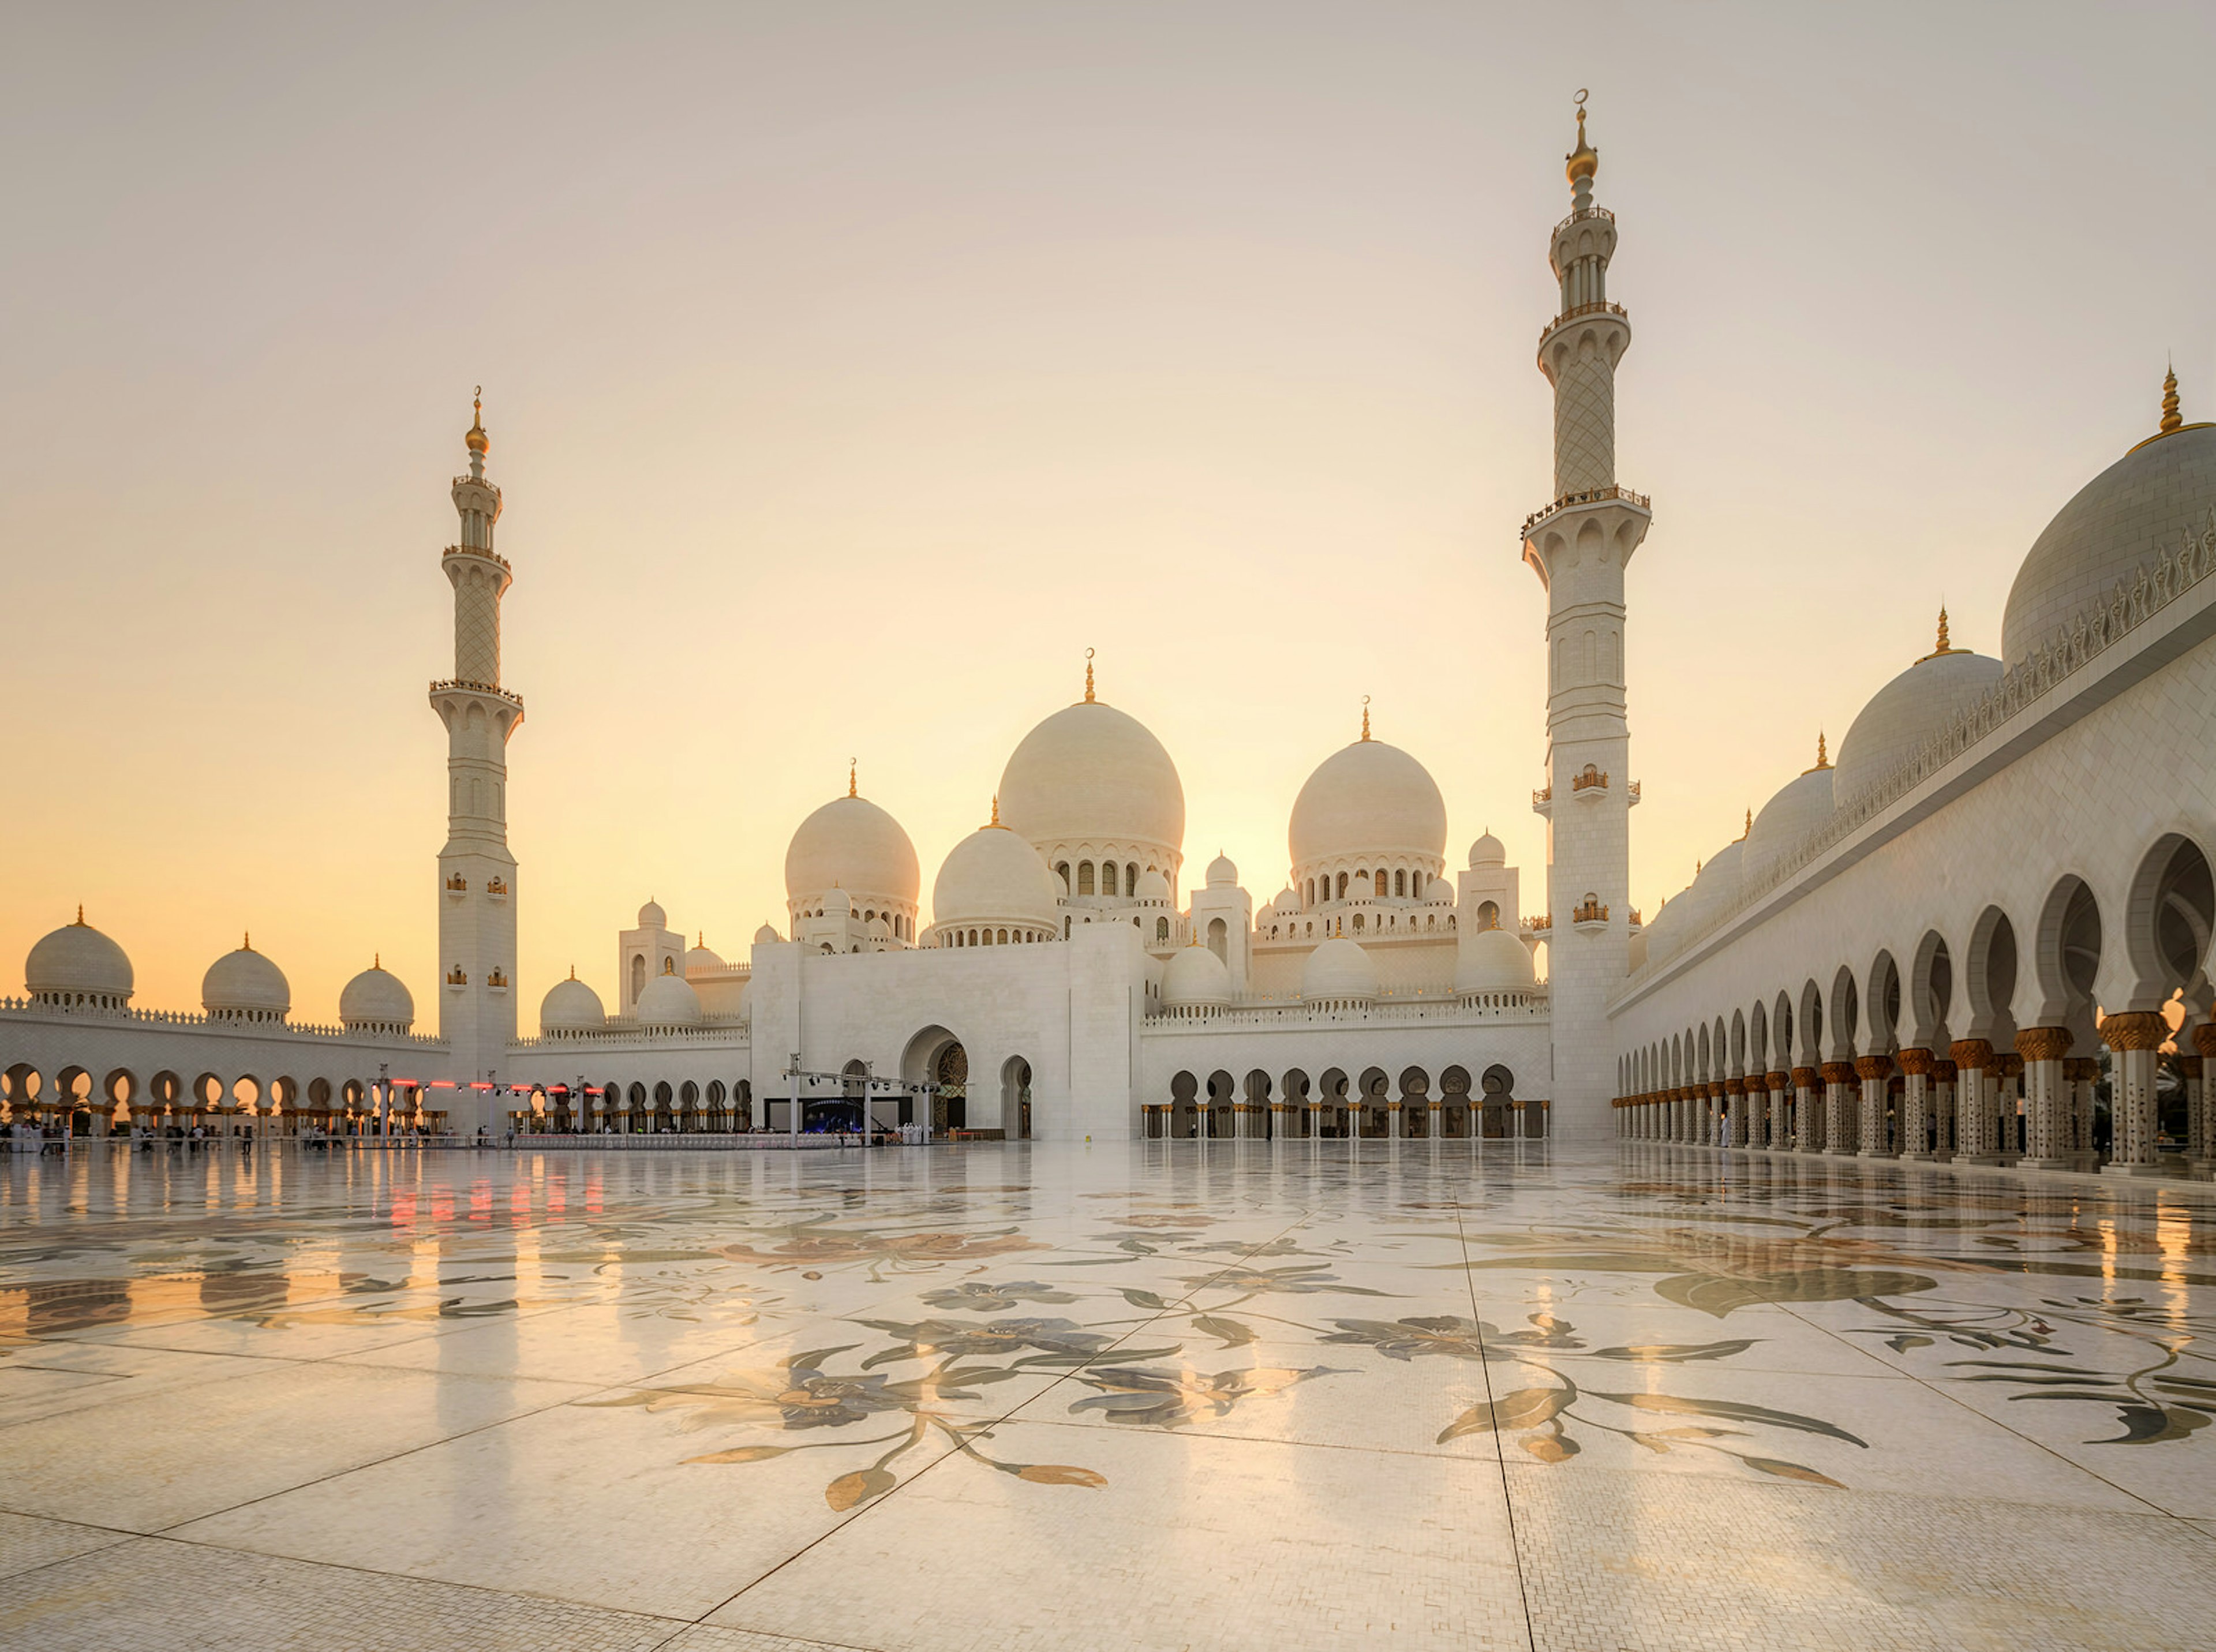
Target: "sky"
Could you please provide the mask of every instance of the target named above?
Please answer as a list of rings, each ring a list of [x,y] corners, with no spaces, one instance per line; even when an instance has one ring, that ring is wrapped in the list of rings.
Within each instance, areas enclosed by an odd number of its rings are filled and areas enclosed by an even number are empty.
[[[434,1018],[435,856],[444,836],[445,743],[424,685],[452,672],[449,488],[480,383],[510,562],[503,675],[528,712],[509,750],[524,1005],[570,968],[612,997],[615,933],[649,897],[729,956],[782,907],[786,838],[848,776],[906,825],[925,870],[985,818],[1005,758],[1029,727],[1079,696],[1090,646],[1102,696],[1154,730],[1184,777],[1189,877],[1223,850],[1259,904],[1287,875],[1286,816],[1304,777],[1372,721],[1431,771],[1449,805],[1450,869],[1489,827],[1543,906],[1544,605],[1517,529],[1551,494],[1550,396],[1532,353],[1557,296],[1545,261],[1580,87],[1622,241],[1609,280],[1635,330],[1618,379],[1618,479],[1653,499],[1654,525],[1628,575],[1634,901],[1649,913],[1930,640],[1942,599],[1958,644],[1992,653],[2016,563],[2064,501],[2154,426],[2166,358],[2193,418],[2216,415],[2213,110],[2195,77],[2216,52],[2216,8],[2004,5],[976,4],[13,7],[0,15],[0,142],[14,161],[0,267],[0,593],[10,806],[0,810],[0,989],[37,936],[84,911],[132,955],[142,1007],[196,1007],[202,970],[246,932],[288,973],[298,1021],[330,1021],[342,981],[380,955]]]

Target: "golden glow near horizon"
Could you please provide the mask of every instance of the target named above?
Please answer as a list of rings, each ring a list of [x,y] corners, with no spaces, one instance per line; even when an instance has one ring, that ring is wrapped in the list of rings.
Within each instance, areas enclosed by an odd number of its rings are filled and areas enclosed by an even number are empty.
[[[1548,15],[1295,10],[1258,3],[1157,15],[1016,8],[546,17],[534,12],[146,15],[127,33],[61,9],[17,20],[0,126],[25,167],[0,272],[15,318],[0,400],[11,807],[1,816],[0,991],[79,901],[132,956],[141,1006],[194,1008],[202,971],[244,930],[290,977],[296,1019],[326,1022],[362,956],[385,955],[435,1024],[434,860],[445,826],[445,745],[422,685],[451,674],[451,593],[439,570],[471,387],[487,390],[509,561],[502,675],[531,710],[510,751],[524,1023],[571,962],[612,1002],[612,937],[653,890],[686,930],[783,926],[785,839],[864,763],[931,878],[1025,730],[1068,701],[1080,653],[1097,646],[1099,695],[1152,728],[1179,765],[1194,846],[1222,844],[1259,904],[1282,884],[1291,799],[1345,735],[1357,691],[1441,784],[1454,866],[1489,819],[1543,908],[1544,600],[1520,557],[1516,525],[1550,494],[1551,399],[1530,353],[1556,300],[1545,245],[1568,203],[1560,157],[1581,83],[1623,239],[1609,281],[1640,329],[1617,384],[1621,476],[1655,501],[1656,526],[1629,573],[1634,903],[1650,912],[1888,678],[1926,647],[1943,586],[1955,645],[1991,654],[2016,563],[2069,493],[2148,432],[2150,390],[2173,354],[2190,417],[2216,386],[2207,307],[2119,249],[2161,223],[2164,270],[2207,267],[2216,233],[2142,157],[2207,151],[2206,100],[2146,98],[2145,66],[2216,46],[2206,15],[2026,18],[1999,58],[1977,17],[1925,19],[1912,55],[1881,19],[1610,10],[1606,60],[1569,60]],[[1744,145],[1791,85],[1791,164],[1750,182]]]

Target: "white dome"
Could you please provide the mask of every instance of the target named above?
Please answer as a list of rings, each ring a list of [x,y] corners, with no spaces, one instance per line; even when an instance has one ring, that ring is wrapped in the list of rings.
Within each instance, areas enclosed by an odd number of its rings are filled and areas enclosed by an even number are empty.
[[[642,1027],[686,1027],[699,1024],[705,1016],[697,992],[681,978],[673,973],[654,977],[641,992],[633,1012],[636,1022]]]
[[[1735,904],[1741,887],[1740,863],[1744,851],[1744,843],[1732,843],[1708,859],[1690,887],[1668,910],[1677,915],[1669,932],[1674,934],[1681,924],[1689,930],[1706,922],[1710,916]]]
[[[2004,670],[2001,661],[1962,649],[1924,658],[1899,673],[1876,693],[1857,715],[1840,744],[1832,788],[1836,806],[1844,808],[1879,782],[1961,711],[1999,682]]]
[[[933,900],[933,922],[943,927],[987,922],[1059,931],[1059,884],[1029,841],[1005,826],[987,826],[962,840],[949,852],[935,880]]]
[[[205,973],[201,993],[204,1010],[212,1015],[249,1014],[283,1016],[290,1009],[289,983],[275,963],[248,945],[219,957]]]
[[[1228,968],[1209,946],[1188,945],[1179,949],[1166,962],[1160,987],[1160,1001],[1166,1007],[1222,1007],[1230,1004],[1233,994]]]
[[[853,795],[834,799],[810,814],[793,833],[785,858],[785,877],[789,900],[809,902],[834,887],[913,906],[920,893],[920,865],[912,842],[898,822],[877,805]]]
[[[1228,857],[1221,853],[1209,863],[1205,875],[1206,885],[1210,887],[1235,887],[1238,882],[1238,868]]]
[[[1750,883],[1762,877],[1833,813],[1835,770],[1828,766],[1808,771],[1782,788],[1757,814],[1744,841],[1741,870],[1743,878]]]
[[[78,921],[46,935],[32,947],[25,963],[26,989],[31,994],[77,994],[127,1000],[133,990],[134,973],[126,953],[111,937],[83,923],[81,912]]]
[[[411,993],[398,978],[377,966],[355,974],[342,988],[339,1000],[340,1022],[348,1026],[397,1026],[403,1029],[412,1024],[415,1011]]]
[[[706,947],[703,937],[701,942],[685,954],[680,967],[683,973],[689,977],[694,973],[721,971],[729,967],[726,961],[719,954]]]
[[[1474,842],[1468,852],[1468,863],[1470,869],[1481,869],[1505,866],[1505,845],[1498,838],[1487,832]]]
[[[1295,868],[1339,858],[1401,854],[1429,858],[1443,865],[1447,814],[1441,794],[1424,766],[1407,752],[1380,740],[1362,739],[1327,758],[1302,786],[1291,812],[1288,839]]]
[[[1172,898],[1172,889],[1167,879],[1160,871],[1151,868],[1142,873],[1133,894],[1135,899],[1142,902],[1154,903],[1167,903]]]
[[[665,910],[656,902],[651,899],[638,910],[637,927],[640,929],[662,929],[667,927],[667,915]]]
[[[541,1005],[539,1023],[542,1033],[597,1030],[605,1025],[606,1015],[602,1001],[592,986],[573,977],[557,983],[545,994]]]
[[[1454,985],[1458,993],[1529,991],[1536,986],[1536,975],[1530,953],[1514,934],[1495,926],[1462,937],[1458,951]]]
[[[1336,937],[1321,943],[1308,957],[1302,971],[1302,998],[1308,1001],[1372,1000],[1379,994],[1379,973],[1376,966],[1359,943],[1343,937]]]
[[[754,943],[758,945],[779,943],[783,937],[773,924],[766,923],[757,930],[753,937]]]
[[[1181,853],[1186,815],[1182,785],[1168,753],[1145,727],[1126,714],[1098,701],[1084,701],[1059,710],[1033,728],[1019,745],[1004,770],[998,795],[1001,821],[1037,847],[1060,842],[1128,842],[1155,845],[1174,855]]]
[[[2096,476],[2065,505],[2035,541],[2021,566],[2008,598],[2002,631],[2002,660],[2012,666],[2050,642],[2084,608],[2177,545],[2182,530],[2203,531],[2216,493],[2216,427],[2186,428],[2135,448]]]

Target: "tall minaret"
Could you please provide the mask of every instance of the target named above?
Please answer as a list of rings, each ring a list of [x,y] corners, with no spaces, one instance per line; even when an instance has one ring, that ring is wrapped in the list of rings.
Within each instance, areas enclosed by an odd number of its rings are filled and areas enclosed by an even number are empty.
[[[507,840],[506,744],[524,717],[523,702],[500,685],[500,603],[513,578],[508,564],[494,550],[494,529],[502,511],[502,493],[483,475],[489,438],[482,426],[481,386],[472,426],[466,434],[470,473],[453,481],[452,497],[459,517],[459,543],[445,550],[441,564],[453,590],[455,661],[452,679],[432,683],[429,697],[448,734],[449,830],[438,862],[440,1032],[451,1046],[455,1080],[482,1083],[503,1067],[516,1027],[515,958],[517,868]],[[453,1122],[466,1131],[478,1121],[458,1108]]]
[[[1591,203],[1598,157],[1585,138],[1584,92],[1579,94],[1577,148],[1567,157],[1573,211],[1553,231],[1549,261],[1560,284],[1559,313],[1541,335],[1537,363],[1554,390],[1555,496],[1524,525],[1524,555],[1548,594],[1548,793],[1536,807],[1548,819],[1549,961],[1553,1056],[1551,1129],[1567,1139],[1604,1140],[1612,1135],[1609,1103],[1616,1086],[1606,1007],[1622,985],[1628,961],[1628,771],[1624,668],[1625,568],[1651,522],[1648,500],[1618,487],[1615,464],[1614,372],[1631,338],[1626,313],[1606,298],[1606,271],[1617,243],[1614,215]]]

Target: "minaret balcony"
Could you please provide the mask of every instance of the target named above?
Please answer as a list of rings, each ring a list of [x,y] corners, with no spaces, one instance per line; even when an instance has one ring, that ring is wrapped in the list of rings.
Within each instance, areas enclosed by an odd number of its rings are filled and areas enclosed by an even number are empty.
[[[1572,777],[1571,786],[1573,800],[1589,801],[1605,795],[1610,785],[1610,775],[1589,763],[1583,771]]]
[[[1616,221],[1616,216],[1611,210],[1597,206],[1589,206],[1573,212],[1558,224],[1552,233],[1557,236],[1577,223],[1588,220],[1602,220],[1612,224]]]
[[[456,873],[444,880],[444,888],[450,900],[459,901],[465,894],[469,887],[468,879]]]
[[[466,972],[458,966],[447,972],[445,979],[448,991],[458,992],[465,988],[469,979]]]
[[[1532,808],[1535,813],[1544,818],[1551,818],[1554,797],[1551,785],[1536,789],[1532,792]]]
[[[1542,942],[1550,940],[1553,933],[1553,922],[1550,914],[1534,917],[1527,916],[1521,920],[1521,929],[1525,939]]]
[[[1521,538],[1528,543],[1541,526],[1560,513],[1595,504],[1617,502],[1627,504],[1640,513],[1651,514],[1651,498],[1616,485],[1582,491],[1564,494],[1530,516],[1523,522]]]
[[[504,902],[508,895],[509,888],[503,879],[495,876],[486,885],[486,894],[494,900]]]
[[[1599,314],[1607,314],[1628,321],[1628,310],[1622,305],[1611,301],[1597,300],[1570,307],[1542,326],[1539,337],[1542,342],[1553,332],[1566,323],[1582,317]]]
[[[458,545],[451,545],[446,548],[443,554],[445,557],[471,557],[483,559],[496,565],[504,571],[512,574],[512,568],[508,561],[488,548]]]
[[[496,967],[486,977],[485,985],[487,991],[496,996],[506,996],[509,985],[508,979],[502,969]]]
[[[1581,932],[1597,932],[1607,928],[1610,909],[1608,905],[1596,901],[1582,903],[1574,909],[1573,916],[1573,927]]]
[[[1627,807],[1636,807],[1641,800],[1641,783],[1634,780],[1627,784]],[[1634,924],[1637,921],[1634,915]]]

